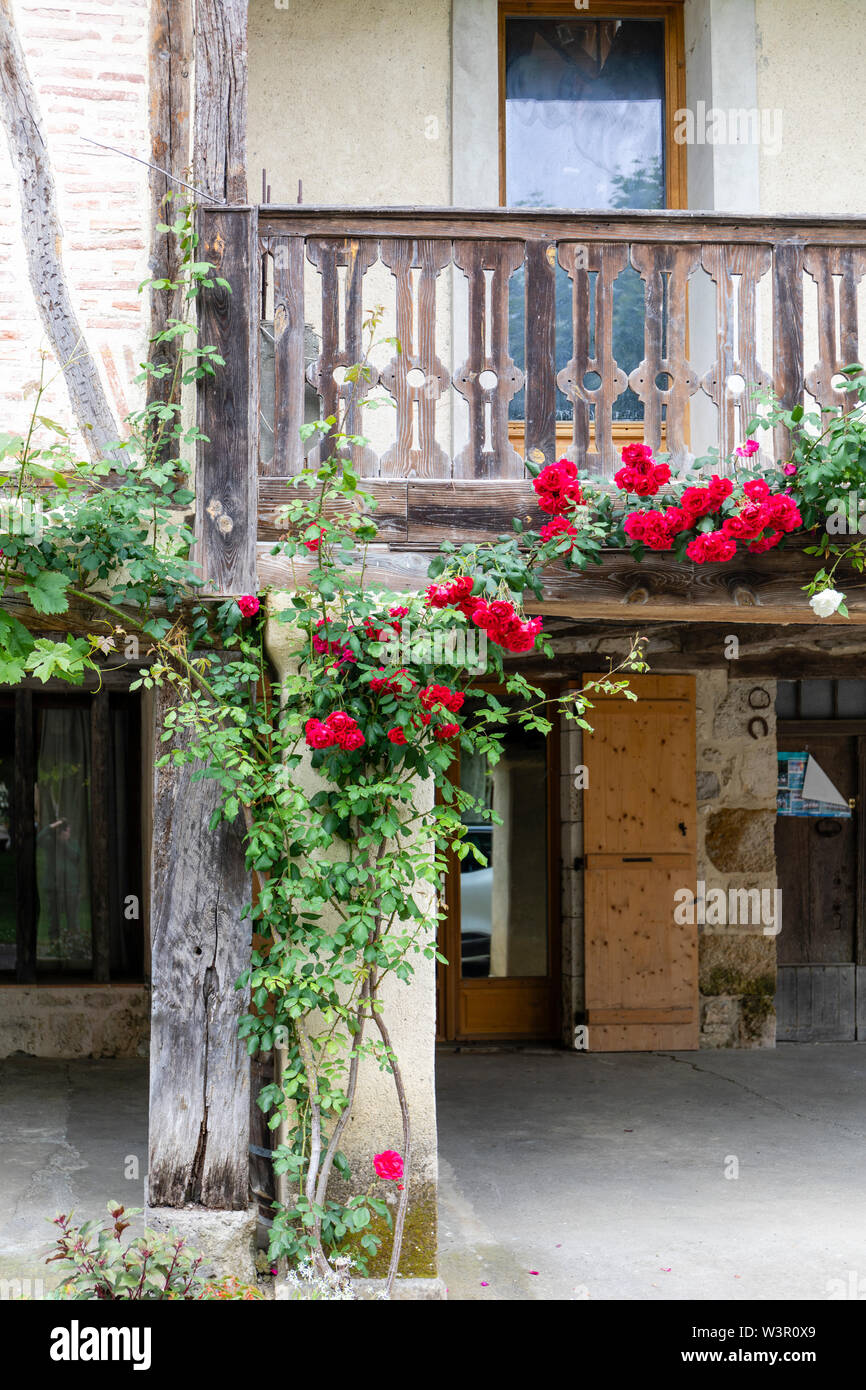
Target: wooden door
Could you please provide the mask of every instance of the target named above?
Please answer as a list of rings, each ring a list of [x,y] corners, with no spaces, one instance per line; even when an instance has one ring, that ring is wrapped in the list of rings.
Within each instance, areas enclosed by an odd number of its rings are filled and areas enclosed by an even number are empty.
[[[777,1040],[819,1042],[854,1040],[857,1034],[856,1021],[858,878],[858,827],[856,810],[851,818],[777,816],[775,841],[778,879],[782,895],[782,928],[777,939]],[[856,798],[858,780],[858,738],[843,733],[810,734],[806,729],[779,733],[778,751],[809,752],[844,798]]]
[[[631,676],[629,686],[639,696],[636,703],[621,696],[599,697],[588,716],[594,731],[585,737],[583,758],[588,770],[588,785],[584,793],[585,941],[586,1016],[589,1051],[690,1050],[698,1048],[697,925],[674,921],[677,889],[696,889],[696,839],[694,678],[689,676]]]

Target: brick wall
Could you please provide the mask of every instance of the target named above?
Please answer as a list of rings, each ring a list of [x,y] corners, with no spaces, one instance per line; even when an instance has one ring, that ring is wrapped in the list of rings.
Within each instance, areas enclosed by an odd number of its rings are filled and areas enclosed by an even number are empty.
[[[85,0],[79,4],[48,0],[13,0],[13,9],[31,78],[40,102],[43,130],[53,166],[63,235],[63,257],[72,300],[116,417],[121,420],[138,401],[138,388],[132,386],[145,350],[146,330],[144,304],[136,289],[146,274],[147,170],[142,166],[84,143],[83,135],[148,159],[147,100],[147,50],[148,0]],[[30,289],[22,241],[17,182],[5,137],[0,135],[0,431],[19,429],[29,414],[25,387],[37,376],[39,348],[46,342]],[[45,413],[66,423],[71,420],[68,399],[61,379],[52,389]]]

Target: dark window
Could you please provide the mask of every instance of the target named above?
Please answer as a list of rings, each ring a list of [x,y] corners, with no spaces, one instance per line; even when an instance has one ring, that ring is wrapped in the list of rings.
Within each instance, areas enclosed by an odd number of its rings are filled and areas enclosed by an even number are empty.
[[[54,695],[21,690],[0,696],[0,970],[22,982],[63,978],[138,980],[143,977],[140,799],[140,719],[138,698],[125,693]]]
[[[866,681],[853,679],[809,679],[798,681],[781,681],[777,683],[776,710],[777,718],[781,720],[797,720],[866,719]]]

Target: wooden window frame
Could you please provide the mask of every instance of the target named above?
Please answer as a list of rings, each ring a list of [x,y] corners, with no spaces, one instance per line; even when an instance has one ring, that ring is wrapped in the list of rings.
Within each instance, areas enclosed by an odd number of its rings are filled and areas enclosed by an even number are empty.
[[[459,994],[462,987],[482,988],[491,982],[486,978],[464,981],[461,972],[460,861],[450,852],[445,884],[445,915],[440,924],[439,949],[449,962],[437,964],[437,1004],[436,1043],[459,1044],[502,1042],[559,1042],[562,1028],[562,878],[560,782],[561,778],[561,743],[560,712],[557,708],[552,720],[553,727],[545,740],[547,783],[547,886],[548,971],[545,977],[506,977],[493,983],[508,988],[537,984],[543,980],[551,990],[550,1030],[537,1037],[522,1033],[465,1034],[460,1031]],[[552,698],[565,688],[562,682],[536,681],[536,685]],[[504,685],[481,683],[480,688],[503,697],[506,693]],[[452,765],[451,777],[459,777],[459,752]]]
[[[505,130],[506,85],[505,60],[505,31],[507,19],[520,16],[557,17],[576,19],[621,19],[642,18],[663,20],[665,25],[665,139],[666,209],[673,210],[687,208],[687,146],[674,140],[673,113],[686,105],[684,21],[684,0],[594,0],[590,11],[576,11],[572,0],[499,0],[499,167],[500,205],[507,208]]]
[[[127,741],[129,789],[126,840],[130,875],[127,888],[139,898],[142,939],[141,964],[132,975],[115,977],[115,982],[144,983],[146,950],[143,903],[141,701],[126,690],[103,685],[97,692],[57,690],[50,681],[46,688],[27,681],[17,687],[0,689],[0,710],[14,718],[15,773],[14,812],[14,850],[16,857],[16,899],[17,943],[14,985],[111,984],[110,961],[110,914],[120,909],[110,872],[115,789],[112,774],[112,698],[119,695],[128,699],[129,723]],[[36,739],[38,713],[45,709],[74,707],[89,709],[91,734],[90,873],[92,936],[92,962],[91,971],[46,972],[37,968],[38,903],[36,877],[35,797],[37,752]],[[9,985],[11,972],[1,972],[0,983]]]

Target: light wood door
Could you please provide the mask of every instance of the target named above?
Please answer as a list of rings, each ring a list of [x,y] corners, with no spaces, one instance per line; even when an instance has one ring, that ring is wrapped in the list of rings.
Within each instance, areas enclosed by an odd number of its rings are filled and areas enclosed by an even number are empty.
[[[594,733],[585,737],[583,758],[588,770],[588,786],[584,792],[585,942],[586,1017],[589,1051],[690,1050],[698,1047],[697,925],[674,921],[677,889],[696,887],[695,718],[693,676],[645,676],[628,680],[638,702],[618,696],[596,698],[589,717]]]

